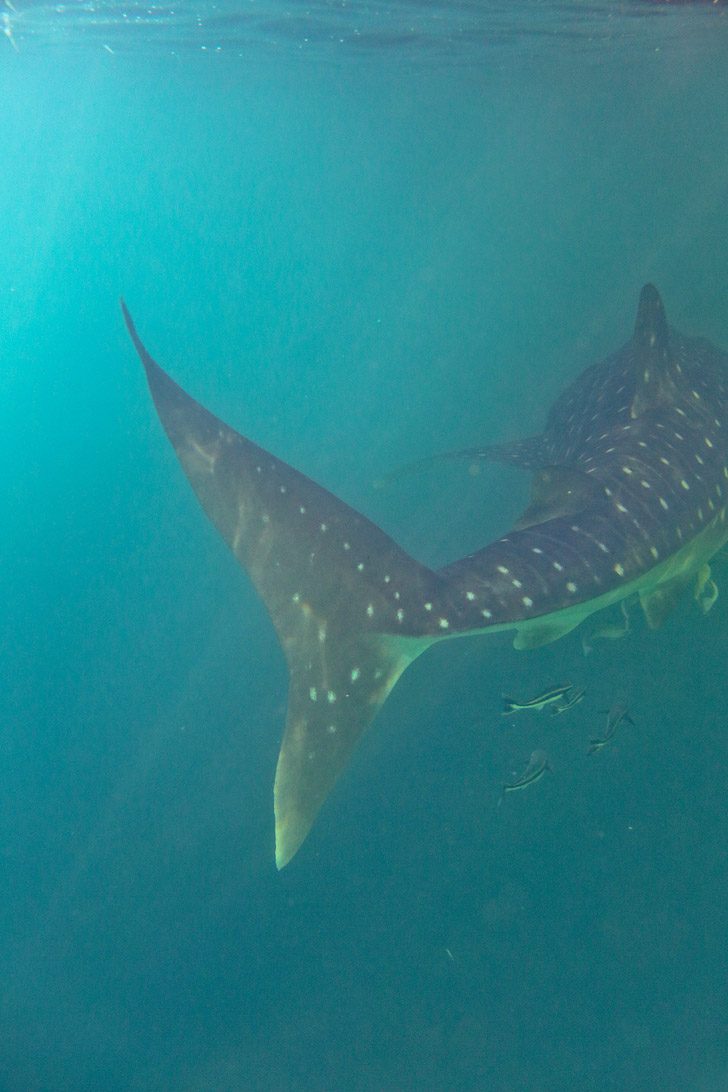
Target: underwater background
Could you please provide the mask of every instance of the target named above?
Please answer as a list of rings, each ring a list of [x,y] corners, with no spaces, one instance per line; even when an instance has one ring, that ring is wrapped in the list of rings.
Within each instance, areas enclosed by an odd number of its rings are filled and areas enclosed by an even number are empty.
[[[507,635],[446,642],[416,662],[398,684],[294,861],[278,874],[274,865],[272,786],[286,709],[287,671],[273,628],[251,585],[201,513],[159,424],[118,307],[122,292],[150,353],[204,405],[371,517],[421,561],[439,566],[501,535],[528,502],[528,476],[508,468],[450,463],[375,487],[376,480],[409,460],[540,432],[550,404],[579,371],[629,339],[643,282],[658,284],[672,325],[728,349],[728,12],[723,6],[628,3],[343,4],[52,5],[5,1],[0,24],[0,466],[0,1092],[571,1092],[723,1092],[728,1086],[728,605],[724,594],[704,617],[690,596],[658,632],[636,615],[624,639],[596,642],[587,656],[578,631],[537,652],[515,653]],[[587,686],[585,699],[565,715],[501,718],[502,690],[526,698],[557,681]],[[501,801],[501,787],[541,747],[554,772]],[[633,717],[596,756],[585,752],[618,697]],[[713,573],[725,594],[725,561]]]

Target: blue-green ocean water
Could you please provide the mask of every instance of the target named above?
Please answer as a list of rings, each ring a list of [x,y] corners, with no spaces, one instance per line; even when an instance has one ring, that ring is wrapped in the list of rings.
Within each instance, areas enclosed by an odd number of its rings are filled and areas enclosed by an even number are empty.
[[[728,602],[703,617],[689,597],[664,629],[651,633],[636,615],[629,636],[584,654],[579,632],[539,652],[516,653],[505,638],[455,641],[434,648],[404,675],[294,861],[278,875],[273,864],[272,785],[286,706],[285,662],[262,604],[198,508],[159,425],[117,305],[122,291],[151,353],[213,411],[365,512],[425,563],[443,564],[499,535],[527,503],[527,477],[493,465],[476,477],[454,464],[374,490],[374,479],[411,458],[539,432],[549,404],[579,371],[629,338],[641,284],[658,283],[672,324],[728,347],[728,22],[721,7],[663,9],[650,5],[318,6],[316,12],[258,3],[253,33],[232,5],[220,36],[213,6],[145,19],[15,3],[0,34],[0,466],[0,1091],[12,1092],[504,1092],[723,1092],[728,1086]],[[501,720],[501,690],[527,695],[557,680],[588,685],[586,699],[566,716]],[[554,773],[499,804],[501,783],[538,746],[548,751]],[[627,699],[635,723],[592,758],[585,751],[615,696]]]

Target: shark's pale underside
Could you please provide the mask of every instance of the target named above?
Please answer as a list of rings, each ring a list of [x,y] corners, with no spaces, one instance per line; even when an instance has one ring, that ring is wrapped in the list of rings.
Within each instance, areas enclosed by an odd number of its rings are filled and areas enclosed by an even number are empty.
[[[468,453],[515,464],[532,472],[531,501],[507,535],[436,572],[415,561],[378,527],[316,483],[234,431],[189,396],[149,357],[124,306],[125,321],[143,364],[158,415],[202,507],[249,576],[266,605],[287,658],[290,680],[288,712],[275,781],[276,860],[280,869],[294,856],[356,745],[406,667],[434,641],[460,635],[514,628],[516,648],[533,648],[559,638],[592,613],[637,593],[650,626],[657,626],[728,536],[725,507],[728,500],[728,356],[702,338],[689,338],[669,327],[658,291],[649,284],[642,290],[633,336],[617,353],[585,370],[551,408],[544,433],[529,440]]]

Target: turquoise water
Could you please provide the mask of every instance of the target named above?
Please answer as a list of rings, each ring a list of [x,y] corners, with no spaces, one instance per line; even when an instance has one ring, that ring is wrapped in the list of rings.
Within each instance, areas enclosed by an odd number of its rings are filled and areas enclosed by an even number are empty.
[[[475,477],[456,464],[374,489],[376,478],[412,458],[539,432],[551,401],[581,369],[628,339],[642,283],[658,283],[672,324],[728,348],[728,28],[722,7],[567,5],[285,9],[258,3],[252,29],[238,11],[69,10],[7,5],[1,42],[0,411],[3,528],[0,579],[0,1081],[1,1092],[365,1092],[715,1091],[728,1084],[726,602],[703,618],[689,597],[664,629],[651,633],[637,616],[628,636],[584,654],[579,632],[535,653],[515,653],[505,637],[453,642],[433,649],[405,674],[293,863],[275,873],[271,787],[285,714],[286,672],[275,634],[255,593],[199,510],[157,420],[117,304],[122,292],[152,354],[193,394],[220,416],[363,511],[424,562],[441,565],[499,535],[527,503],[527,477],[494,465]],[[501,720],[501,690],[526,696],[558,680],[588,685],[586,700],[565,716]],[[554,773],[499,804],[501,784],[538,747],[548,752]],[[635,723],[588,761],[585,750],[615,697],[625,697]]]

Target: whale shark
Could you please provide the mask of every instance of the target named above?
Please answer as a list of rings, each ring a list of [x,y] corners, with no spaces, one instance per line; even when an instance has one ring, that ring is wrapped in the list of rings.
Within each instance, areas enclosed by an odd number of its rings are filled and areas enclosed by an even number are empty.
[[[728,355],[703,338],[686,336],[669,326],[659,291],[650,283],[642,289],[632,336],[616,353],[586,368],[552,405],[543,432],[521,441],[469,450],[468,455],[507,463],[531,472],[530,500],[523,514],[503,537],[436,571],[417,561],[373,522],[309,478],[233,429],[192,398],[155,362],[142,343],[123,300],[123,318],[142,363],[157,414],[201,506],[254,585],[267,608],[286,657],[289,676],[288,708],[274,786],[276,865],[282,869],[297,852],[355,748],[405,669],[436,641],[513,629],[516,649],[533,649],[562,637],[594,613],[630,597],[638,598],[650,627],[661,625],[685,589],[706,576],[706,565],[728,538]]]

